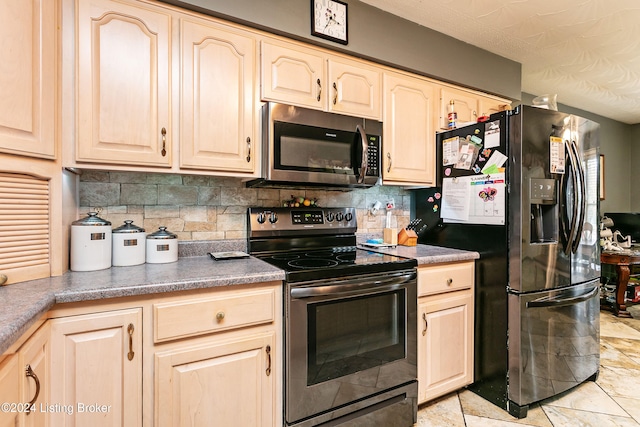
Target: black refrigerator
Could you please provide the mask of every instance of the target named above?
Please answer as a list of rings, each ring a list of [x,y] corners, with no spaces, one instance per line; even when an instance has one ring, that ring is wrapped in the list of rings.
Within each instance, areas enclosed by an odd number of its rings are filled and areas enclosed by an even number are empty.
[[[419,234],[419,243],[476,251],[480,254],[475,273],[474,382],[468,388],[519,418],[526,417],[529,405],[567,390],[587,380],[596,380],[599,368],[599,169],[598,124],[580,117],[535,107],[520,106],[513,110],[491,115],[488,120],[437,134],[437,187],[412,191],[411,216],[427,225]]]

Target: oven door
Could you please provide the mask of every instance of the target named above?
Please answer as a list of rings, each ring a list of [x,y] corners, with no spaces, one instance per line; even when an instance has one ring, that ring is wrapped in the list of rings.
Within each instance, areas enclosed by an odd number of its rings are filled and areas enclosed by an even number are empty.
[[[415,269],[340,280],[287,284],[286,352],[285,387],[286,419],[289,424],[348,405],[355,401],[416,381],[416,317],[417,291]]]

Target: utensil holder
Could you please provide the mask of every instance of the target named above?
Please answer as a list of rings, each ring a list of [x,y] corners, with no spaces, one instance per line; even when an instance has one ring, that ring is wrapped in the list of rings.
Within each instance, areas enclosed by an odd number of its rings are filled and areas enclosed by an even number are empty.
[[[383,231],[383,241],[385,244],[396,245],[398,244],[398,238],[397,229],[393,228],[384,228]]]

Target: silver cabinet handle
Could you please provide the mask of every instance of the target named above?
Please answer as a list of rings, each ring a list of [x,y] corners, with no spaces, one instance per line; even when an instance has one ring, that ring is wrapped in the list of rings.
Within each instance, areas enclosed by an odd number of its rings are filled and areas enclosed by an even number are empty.
[[[249,137],[246,138],[247,146],[247,154],[246,161],[249,162],[251,161],[251,138]]]
[[[337,101],[338,94],[338,90],[337,87],[336,82],[333,83],[334,95],[333,104],[336,105]]]
[[[387,172],[391,172],[390,171],[392,165],[392,161],[390,153],[389,152],[387,153],[388,163]]]
[[[25,373],[26,377],[30,377],[34,379],[36,386],[35,394],[33,398],[29,402],[26,409],[26,415],[29,415],[31,412],[31,408],[35,403],[39,395],[40,391],[40,382],[37,376],[28,363],[25,368]]]
[[[317,84],[318,88],[317,95],[317,101],[319,102],[321,98],[322,88],[320,79],[317,79]]]

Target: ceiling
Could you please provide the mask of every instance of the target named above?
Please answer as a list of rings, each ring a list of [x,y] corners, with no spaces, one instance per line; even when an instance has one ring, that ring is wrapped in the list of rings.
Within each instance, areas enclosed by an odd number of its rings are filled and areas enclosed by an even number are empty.
[[[534,95],[557,94],[557,102],[629,124],[640,124],[640,1],[635,0],[362,0],[370,5],[522,64],[522,91]]]

